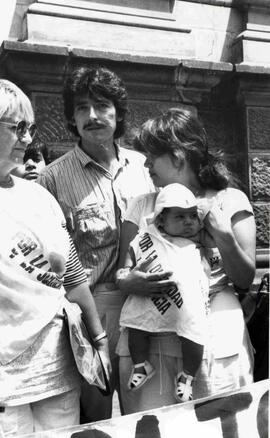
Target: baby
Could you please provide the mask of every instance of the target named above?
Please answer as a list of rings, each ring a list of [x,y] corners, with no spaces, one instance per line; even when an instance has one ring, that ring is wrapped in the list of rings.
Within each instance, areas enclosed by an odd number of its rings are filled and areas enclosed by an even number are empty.
[[[121,312],[120,323],[121,327],[128,327],[130,354],[134,365],[128,383],[129,389],[136,390],[146,383],[155,373],[155,369],[147,359],[149,355],[149,334],[157,332],[175,332],[181,339],[183,362],[183,370],[179,371],[175,378],[175,396],[178,401],[184,402],[192,399],[192,383],[201,362],[203,355],[206,332],[209,284],[206,272],[208,270],[201,255],[201,247],[199,240],[202,224],[198,211],[196,199],[192,192],[183,185],[175,183],[164,187],[157,195],[153,217],[147,220],[148,225],[142,229],[131,243],[125,262],[125,266],[131,269],[143,260],[152,259],[146,271],[152,273],[168,270],[172,272],[175,285],[163,294],[146,297],[138,295],[130,295],[127,299]]]

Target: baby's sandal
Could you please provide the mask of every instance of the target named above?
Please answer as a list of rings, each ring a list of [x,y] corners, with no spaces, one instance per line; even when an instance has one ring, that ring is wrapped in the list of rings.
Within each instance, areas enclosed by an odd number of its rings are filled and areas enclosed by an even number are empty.
[[[130,390],[136,390],[142,387],[155,373],[155,368],[147,361],[140,363],[134,365],[127,385]],[[141,371],[136,371],[136,370],[140,370]]]
[[[185,402],[193,400],[193,391],[192,389],[193,377],[189,375],[184,372],[180,372],[175,379],[175,397],[178,402]]]

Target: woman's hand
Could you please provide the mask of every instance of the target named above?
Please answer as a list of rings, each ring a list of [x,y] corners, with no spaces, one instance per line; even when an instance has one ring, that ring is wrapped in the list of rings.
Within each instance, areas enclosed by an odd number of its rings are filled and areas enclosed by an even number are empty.
[[[170,280],[172,272],[168,271],[163,271],[151,274],[146,272],[148,267],[155,258],[149,258],[148,260],[138,263],[136,267],[129,272],[125,278],[121,278],[118,282],[119,289],[123,292],[128,295],[133,294],[144,296],[148,296],[166,293],[171,287],[175,285],[174,281]]]
[[[107,338],[106,338],[96,342],[95,341],[95,346],[98,351],[102,361],[107,377],[108,381],[110,378],[110,376],[112,372],[112,367],[111,362],[109,357],[109,353],[108,342]]]
[[[253,215],[249,212],[244,210],[236,212],[232,217],[228,199],[228,204],[224,203],[215,202],[205,218],[205,227],[207,231],[213,238],[221,256],[225,272],[231,281],[237,286],[242,289],[248,289],[254,278],[255,272],[256,229]]]
[[[232,234],[231,217],[228,213],[228,209],[223,209],[223,205],[216,201],[213,204],[211,208],[207,214],[204,220],[205,227],[209,234],[213,237],[215,241],[221,236],[223,236]]]

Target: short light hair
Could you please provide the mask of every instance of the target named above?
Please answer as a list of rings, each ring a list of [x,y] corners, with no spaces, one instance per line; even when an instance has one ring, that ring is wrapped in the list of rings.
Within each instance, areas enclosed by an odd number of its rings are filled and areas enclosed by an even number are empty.
[[[21,118],[31,122],[35,119],[34,118],[33,108],[29,99],[26,95],[18,86],[11,82],[5,79],[0,79],[0,120],[4,117],[10,117],[14,112],[18,112]]]

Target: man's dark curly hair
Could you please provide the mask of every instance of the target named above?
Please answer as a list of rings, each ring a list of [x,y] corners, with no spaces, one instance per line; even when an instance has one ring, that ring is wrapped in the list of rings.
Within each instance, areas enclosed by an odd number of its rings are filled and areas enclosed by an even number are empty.
[[[75,69],[66,79],[63,92],[64,108],[64,113],[68,123],[68,129],[77,136],[79,136],[76,126],[71,123],[74,115],[74,97],[83,94],[87,94],[91,97],[96,95],[101,96],[113,102],[116,109],[117,115],[121,120],[117,121],[114,136],[115,139],[119,138],[124,134],[125,128],[125,117],[128,110],[127,99],[127,91],[123,82],[115,73],[104,67],[94,67],[90,68],[86,67],[81,67]]]

